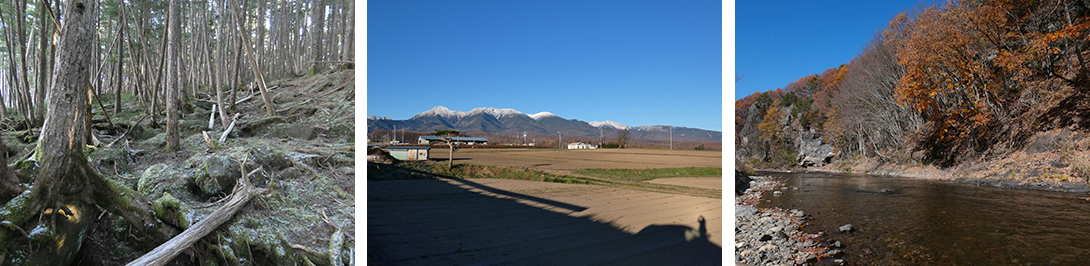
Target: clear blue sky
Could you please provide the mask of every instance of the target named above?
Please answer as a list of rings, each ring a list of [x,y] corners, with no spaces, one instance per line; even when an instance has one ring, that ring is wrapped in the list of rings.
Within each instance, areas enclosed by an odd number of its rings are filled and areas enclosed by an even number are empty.
[[[722,131],[722,30],[721,1],[522,1],[488,0],[483,1],[369,1],[367,9],[367,114],[404,120],[439,105],[458,111],[468,111],[477,107],[510,108],[529,114],[547,111],[568,119],[591,121],[612,120],[629,126],[652,125],[671,125]]]
[[[755,92],[775,90],[808,75],[821,73],[827,69],[846,64],[860,53],[867,42],[878,32],[888,27],[888,22],[899,13],[933,1],[926,0],[852,1],[766,1],[744,0],[735,2],[736,14],[736,71],[744,77],[736,83],[735,101]]]

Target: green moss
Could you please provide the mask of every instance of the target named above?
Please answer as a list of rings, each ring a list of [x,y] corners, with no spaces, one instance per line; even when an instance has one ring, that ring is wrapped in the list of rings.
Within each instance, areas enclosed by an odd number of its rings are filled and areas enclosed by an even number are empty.
[[[160,219],[165,220],[176,221],[178,226],[183,230],[188,229],[192,223],[187,215],[190,211],[186,205],[168,192],[163,194],[163,196],[152,202],[153,213]]]
[[[26,218],[30,217],[30,212],[29,207],[31,191],[26,189],[23,193],[8,201],[0,211],[0,220],[10,221],[19,223],[26,220]]]

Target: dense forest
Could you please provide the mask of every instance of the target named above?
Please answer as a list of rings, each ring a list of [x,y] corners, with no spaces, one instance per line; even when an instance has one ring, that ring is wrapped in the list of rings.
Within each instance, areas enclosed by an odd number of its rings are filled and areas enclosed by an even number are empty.
[[[0,166],[0,265],[132,265],[275,264],[299,264],[317,260],[319,265],[342,265],[350,255],[353,223],[352,164],[354,0],[271,1],[267,0],[152,1],[134,0],[12,0],[0,3]]]
[[[156,122],[168,110],[166,96],[175,94],[178,102],[185,104],[193,100],[213,100],[226,103],[223,114],[230,112],[240,92],[267,86],[253,81],[270,80],[316,72],[353,59],[354,0],[279,1],[257,0],[188,1],[102,0],[95,7],[93,46],[92,89],[95,98],[112,97],[120,101],[123,94],[130,94]],[[65,34],[58,30],[63,22],[62,12],[65,0],[13,0],[0,3],[0,91],[6,108],[0,108],[0,117],[8,127],[23,128],[41,126],[45,111],[45,99],[51,80],[58,40]],[[225,116],[221,116],[225,128],[230,121]],[[120,112],[121,105],[115,105],[113,112]]]
[[[966,0],[919,7],[894,16],[886,29],[879,30],[855,59],[817,74],[802,77],[784,87],[747,96],[735,102],[738,158],[757,166],[770,168],[821,165],[839,161],[863,159],[896,164],[919,164],[947,168],[1005,158],[1043,142],[1048,142],[1045,151],[1062,148],[1073,152],[1086,146],[1078,141],[1090,131],[1090,39],[1090,1],[1074,0],[1030,1],[992,0]],[[1068,164],[1086,165],[1069,156],[1052,168],[1066,168]],[[1056,136],[1057,131],[1068,137],[1045,140],[1042,136]]]

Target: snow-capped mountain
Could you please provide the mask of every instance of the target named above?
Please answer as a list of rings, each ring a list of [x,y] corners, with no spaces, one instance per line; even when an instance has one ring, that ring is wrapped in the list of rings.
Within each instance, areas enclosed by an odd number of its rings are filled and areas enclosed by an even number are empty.
[[[525,115],[525,114],[513,109],[505,108],[506,109],[479,107],[473,109],[467,112],[451,110],[443,106],[437,106],[432,109],[416,115],[413,118],[431,116],[437,116],[451,118],[461,118],[471,116],[478,114],[488,114],[496,118],[501,118],[511,116]],[[545,112],[534,114],[538,116],[545,115],[552,115],[551,113]]]
[[[558,116],[549,112],[539,112],[539,113],[527,115],[531,118],[535,120],[538,120],[544,117],[552,116],[557,117],[559,117]]]
[[[390,130],[396,127],[397,129],[421,132],[429,132],[442,129],[452,129],[467,133],[512,134],[528,133],[538,135],[548,135],[556,137],[560,131],[565,137],[585,138],[597,138],[602,134],[606,135],[613,134],[621,130],[629,130],[635,138],[658,140],[669,140],[668,126],[650,126],[630,127],[614,121],[588,122],[572,119],[566,119],[550,112],[541,112],[533,114],[526,114],[510,108],[491,108],[481,107],[466,111],[455,111],[442,106],[437,106],[429,110],[418,114],[407,120],[396,120],[372,115],[368,117],[368,133],[378,130]],[[722,140],[721,132],[679,127],[673,127],[673,140],[689,139],[687,141],[718,142]]]
[[[607,126],[622,130],[631,128],[629,127],[624,125],[613,121],[607,120],[606,121],[600,122],[597,121],[593,122],[589,122],[590,125],[596,127],[600,127]]]

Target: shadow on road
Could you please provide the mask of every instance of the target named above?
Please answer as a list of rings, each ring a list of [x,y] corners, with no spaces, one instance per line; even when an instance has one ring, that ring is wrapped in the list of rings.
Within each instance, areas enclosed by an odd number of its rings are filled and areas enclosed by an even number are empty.
[[[587,209],[581,206],[498,189],[467,180],[455,179],[435,179],[443,176],[430,175],[428,179],[376,181],[369,181],[367,194],[368,261],[369,265],[717,265],[721,264],[722,248],[709,241],[702,217],[692,217],[702,224],[697,229],[679,225],[654,225],[646,227],[634,234],[626,232],[606,222],[595,221],[586,217],[574,217],[550,208],[555,207],[577,212]],[[419,178],[426,175],[402,168],[408,176]]]

